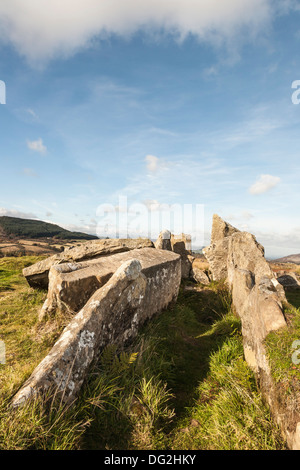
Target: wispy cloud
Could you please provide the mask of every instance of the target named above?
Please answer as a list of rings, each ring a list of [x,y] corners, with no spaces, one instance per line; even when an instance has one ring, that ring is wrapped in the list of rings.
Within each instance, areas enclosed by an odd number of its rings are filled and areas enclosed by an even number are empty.
[[[234,129],[229,130],[228,134],[224,136],[224,142],[230,144],[237,145],[249,142],[258,139],[267,135],[283,127],[286,123],[282,117],[278,118],[270,115],[270,111],[267,106],[263,107],[254,108],[251,113],[252,115],[251,117],[245,120]]]
[[[36,177],[37,175],[35,171],[36,170],[34,170],[31,168],[24,168],[23,170],[23,174],[29,177]]]
[[[262,174],[253,185],[250,186],[249,191],[251,194],[256,195],[264,193],[275,187],[280,182],[280,178],[279,177],[266,174]]]
[[[38,121],[39,119],[39,117],[33,109],[29,108],[27,108],[26,111],[35,121]]]
[[[27,145],[29,149],[38,153],[42,154],[46,154],[47,150],[47,148],[43,143],[43,141],[40,137],[39,139],[31,141],[29,140],[27,140]]]

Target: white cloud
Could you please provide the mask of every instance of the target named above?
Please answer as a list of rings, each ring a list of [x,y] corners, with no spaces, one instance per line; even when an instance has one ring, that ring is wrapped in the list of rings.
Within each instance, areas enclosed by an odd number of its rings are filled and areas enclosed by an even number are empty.
[[[69,55],[74,53],[79,49],[90,45],[95,36],[101,39],[113,34],[124,36],[129,36],[141,30],[151,35],[160,31],[164,34],[168,33],[178,40],[182,40],[191,33],[200,39],[220,43],[231,39],[243,31],[251,38],[260,30],[264,30],[267,23],[273,16],[274,0],[228,0],[220,2],[220,0],[125,0],[111,0],[107,1],[91,0],[33,0],[11,0],[0,2],[0,26],[2,33],[2,40],[12,44],[21,54],[34,61],[53,57],[55,55]]]
[[[278,177],[266,174],[262,174],[264,175],[260,175],[260,176],[257,180],[249,189],[250,193],[254,195],[261,194],[266,192],[273,188],[280,182],[280,178]]]
[[[37,217],[35,214],[31,213],[24,212],[17,210],[12,209],[8,209],[1,207],[0,208],[0,216],[5,216],[21,218],[32,219],[37,219]]]
[[[247,211],[244,211],[240,214],[230,214],[224,217],[225,220],[232,221],[238,221],[236,222],[243,221],[248,221],[254,217],[255,216],[251,213]]]
[[[159,166],[159,161],[158,157],[151,155],[147,155],[145,158],[145,159],[147,166],[147,170],[151,173],[152,173],[156,172]]]
[[[40,137],[38,140],[32,141],[28,140],[27,143],[28,148],[39,153],[44,154],[47,152],[47,148],[46,147],[43,143],[43,141]]]

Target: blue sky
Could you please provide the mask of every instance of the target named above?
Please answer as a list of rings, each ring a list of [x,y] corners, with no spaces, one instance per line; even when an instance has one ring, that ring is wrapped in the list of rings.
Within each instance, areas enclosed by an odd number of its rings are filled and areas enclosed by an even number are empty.
[[[143,0],[67,0],[62,4],[57,0],[12,0],[0,5],[0,78],[6,85],[6,104],[0,104],[0,154],[1,162],[0,215],[11,215],[46,220],[70,228],[102,235],[103,221],[101,214],[104,203],[108,208],[108,232],[121,212],[120,201],[127,200],[132,236],[147,235],[141,218],[137,221],[137,207],[145,207],[152,218],[151,234],[163,229],[180,230],[180,224],[174,227],[166,212],[173,207],[200,207],[198,219],[187,221],[184,230],[191,233],[200,245],[209,243],[212,213],[217,213],[238,228],[252,232],[265,247],[267,256],[274,257],[300,252],[299,189],[300,163],[300,107],[292,97],[299,97],[291,84],[300,78],[300,1],[266,0],[165,0],[148,2]]]

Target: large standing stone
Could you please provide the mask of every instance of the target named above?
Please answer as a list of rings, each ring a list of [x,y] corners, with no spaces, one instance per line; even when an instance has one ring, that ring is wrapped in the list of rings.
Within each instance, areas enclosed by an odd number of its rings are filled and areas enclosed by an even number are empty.
[[[75,315],[49,353],[34,371],[31,376],[13,399],[13,406],[19,406],[31,397],[39,393],[44,393],[53,389],[63,402],[72,402],[78,393],[88,373],[90,365],[102,348],[111,343],[121,347],[136,336],[140,326],[147,320],[165,308],[177,298],[181,279],[180,257],[172,252],[164,252],[166,258],[161,262],[157,259],[142,272],[141,262],[137,259],[130,259],[121,265],[105,285],[96,291],[81,310]]]
[[[234,233],[238,232],[239,230],[234,227],[230,224],[222,219],[221,217],[216,214],[213,215],[212,225],[211,238],[211,242],[212,244],[222,240],[230,236]]]
[[[227,265],[228,247],[230,236],[235,233],[240,231],[234,227],[226,222],[222,219],[215,213],[213,216],[212,230],[211,237],[211,244],[207,247],[202,250],[204,255],[209,263],[210,269],[212,275],[212,279],[218,281],[225,280],[227,277]]]
[[[236,268],[248,271],[250,271],[254,277],[256,283],[262,277],[268,277],[273,278],[274,274],[264,256],[264,249],[262,245],[258,243],[254,235],[247,232],[236,232],[228,237],[227,266],[227,277],[230,286],[232,283],[232,277]]]
[[[298,397],[294,396],[285,398],[281,387],[276,384],[273,377],[265,344],[267,335],[287,326],[281,302],[286,300],[283,286],[279,283],[264,256],[264,250],[252,234],[232,230],[228,232],[223,223],[217,220],[213,237],[214,242],[209,248],[209,256],[214,263],[220,262],[221,257],[218,252],[222,242],[226,248],[223,254],[223,273],[232,293],[232,301],[235,311],[241,319],[245,359],[254,372],[261,391],[269,406],[274,419],[280,426],[290,449],[300,450],[300,410]],[[217,255],[217,261],[213,258]],[[221,268],[218,266],[219,273]]]
[[[93,240],[83,243],[77,246],[67,248],[61,253],[52,256],[35,264],[23,269],[23,274],[31,287],[46,288],[48,287],[48,276],[50,268],[54,265],[69,262],[76,262],[98,258],[109,255],[141,248],[150,247],[154,247],[152,240],[140,238],[141,239],[115,239]]]

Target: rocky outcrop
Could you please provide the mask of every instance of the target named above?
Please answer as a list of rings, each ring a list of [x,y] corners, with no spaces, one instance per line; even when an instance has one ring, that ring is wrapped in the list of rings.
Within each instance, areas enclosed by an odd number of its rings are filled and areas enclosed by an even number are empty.
[[[268,403],[274,418],[281,427],[290,449],[300,449],[300,421],[296,419],[295,409],[291,412],[286,406],[275,384],[271,371],[265,344],[266,336],[271,332],[287,327],[282,306],[282,301],[286,301],[284,289],[276,277],[265,258],[263,248],[250,233],[238,231],[215,215],[211,246],[203,251],[209,262],[214,278],[221,278],[225,279],[232,292],[232,301],[234,309],[241,319],[245,359],[254,372],[263,395]]]
[[[212,279],[218,281],[225,280],[227,277],[227,256],[229,247],[228,246],[231,234],[236,233],[240,231],[234,227],[226,222],[222,219],[216,214],[214,214],[213,217],[211,239],[211,244],[207,247],[202,250],[208,262],[209,262]]]
[[[73,314],[77,313],[94,293],[108,281],[121,264],[133,258],[139,260],[143,274],[149,275],[149,271],[154,267],[168,265],[173,258],[178,259],[179,257],[167,252],[163,250],[154,250],[151,248],[141,248],[125,252],[116,254],[79,263],[66,263],[52,266],[49,273],[49,281],[48,294],[40,313],[39,320],[54,315],[57,310]]]
[[[94,240],[83,243],[77,246],[67,248],[61,253],[57,254],[23,269],[23,273],[30,287],[48,289],[48,277],[51,266],[69,262],[78,262],[86,260],[89,260],[122,252],[148,247],[153,249],[154,245],[151,240],[141,238],[139,239],[114,239]]]
[[[250,271],[254,277],[254,281],[257,282],[262,277],[276,278],[264,256],[264,249],[261,244],[258,243],[254,235],[246,232],[235,232],[227,238],[228,242],[228,247],[226,255],[226,267],[227,277],[230,287],[233,283],[233,276],[236,269]]]
[[[91,364],[101,350],[110,343],[116,344],[120,348],[136,336],[140,326],[147,320],[176,300],[181,280],[180,257],[172,252],[159,250],[158,256],[142,268],[143,256],[138,259],[132,258],[124,262],[103,286],[96,290],[84,306],[73,318],[49,353],[34,371],[31,376],[15,396],[13,400],[13,406],[19,406],[31,397],[37,394],[49,392],[54,389],[61,400],[68,403],[73,401],[87,376]],[[148,256],[150,249],[145,249],[140,251],[146,251]]]

